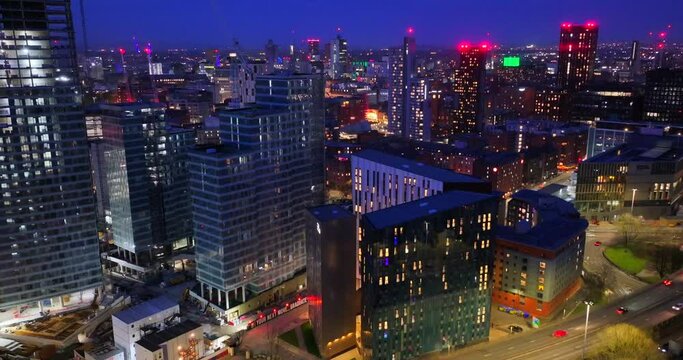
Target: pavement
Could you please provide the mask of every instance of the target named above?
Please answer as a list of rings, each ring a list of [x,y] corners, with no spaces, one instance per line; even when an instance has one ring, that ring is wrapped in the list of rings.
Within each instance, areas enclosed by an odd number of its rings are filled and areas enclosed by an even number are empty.
[[[308,305],[306,304],[288,312],[253,329],[246,332],[242,341],[241,350],[248,350],[255,354],[273,354],[278,355],[278,360],[297,360],[304,359],[307,353],[303,354],[292,346],[283,342],[277,341],[279,335],[297,327],[308,321]]]
[[[529,330],[493,343],[489,342],[478,344],[445,354],[431,354],[424,359],[456,359],[460,360],[477,359],[504,359],[508,360],[523,359],[547,359],[560,360],[577,359],[581,356],[583,340],[585,318],[581,316],[576,316],[539,329]],[[630,323],[645,328],[652,326],[679,314],[670,307],[683,299],[683,270],[671,276],[674,281],[672,287],[666,287],[662,284],[658,284],[647,286],[622,299],[616,304],[609,305],[596,309],[590,308],[587,343],[589,349],[595,343],[595,334],[607,326],[622,322]],[[568,332],[567,336],[560,338],[552,337],[553,331],[562,329]],[[630,310],[625,315],[618,315],[615,310],[618,306],[623,306]]]

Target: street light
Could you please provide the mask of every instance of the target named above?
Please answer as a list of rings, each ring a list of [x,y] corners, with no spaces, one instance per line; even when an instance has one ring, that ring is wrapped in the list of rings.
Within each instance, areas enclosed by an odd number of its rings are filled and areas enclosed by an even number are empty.
[[[582,359],[585,359],[586,346],[587,342],[587,334],[588,324],[589,318],[590,308],[593,304],[593,302],[584,300],[584,302],[587,306],[586,314],[586,318],[584,332],[584,336],[582,354]]]
[[[633,215],[633,213],[635,197],[637,189],[635,188],[632,189],[632,193],[631,210],[631,215]]]

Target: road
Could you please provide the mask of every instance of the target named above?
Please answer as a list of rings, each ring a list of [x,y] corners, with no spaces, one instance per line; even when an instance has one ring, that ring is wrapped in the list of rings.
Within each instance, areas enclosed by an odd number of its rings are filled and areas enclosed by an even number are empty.
[[[618,232],[616,226],[609,224],[602,225],[590,225],[586,235],[585,253],[584,260],[584,269],[588,272],[602,276],[606,281],[606,286],[618,297],[625,296],[646,286],[646,283],[636,278],[617,269],[604,257],[603,252],[606,246],[613,245],[618,241]],[[596,241],[603,243],[599,246],[595,246]]]
[[[475,359],[504,359],[508,360],[521,359],[532,359],[575,360],[580,358],[582,349],[584,324],[585,319],[582,315],[556,323],[552,328],[546,328],[528,331],[494,343],[484,343],[471,346],[446,354],[429,355],[427,359],[456,359],[460,360]],[[669,287],[659,284],[648,286],[626,298],[622,299],[617,305],[609,305],[600,309],[591,309],[588,331],[588,346],[594,345],[595,333],[609,325],[621,322],[627,322],[642,327],[651,326],[678,314],[670,307],[683,298],[683,271],[673,275],[674,285]],[[566,330],[569,334],[563,338],[552,338],[552,333],[559,329]],[[616,314],[615,310],[617,306],[624,306],[630,311],[623,315]]]

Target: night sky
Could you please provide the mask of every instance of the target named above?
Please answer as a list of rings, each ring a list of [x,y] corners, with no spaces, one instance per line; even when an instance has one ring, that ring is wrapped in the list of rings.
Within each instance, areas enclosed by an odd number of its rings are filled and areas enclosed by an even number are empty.
[[[680,41],[683,37],[683,0],[414,0],[168,0],[85,0],[89,43],[91,47],[132,47],[134,34],[142,42],[151,41],[155,48],[183,47],[229,47],[234,36],[238,38],[244,48],[260,49],[270,37],[281,46],[310,37],[316,37],[326,41],[335,36],[337,27],[341,28],[352,49],[393,46],[398,45],[407,27],[414,27],[418,45],[453,46],[462,40],[477,41],[488,39],[504,46],[531,44],[550,45],[558,42],[560,22],[583,22],[594,19],[600,26],[600,41],[646,39],[650,31],[658,33],[671,23],[670,39]],[[77,36],[80,44],[81,36],[79,0],[72,0]]]

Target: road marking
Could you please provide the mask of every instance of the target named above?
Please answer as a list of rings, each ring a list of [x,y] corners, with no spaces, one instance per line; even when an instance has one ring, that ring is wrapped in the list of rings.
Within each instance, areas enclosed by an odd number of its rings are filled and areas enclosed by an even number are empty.
[[[484,357],[489,357],[493,355],[489,353],[488,354],[484,354]]]
[[[506,349],[511,350],[515,348],[514,346],[511,346]]]
[[[529,343],[532,343],[536,341],[536,339],[532,339],[534,340],[530,340]]]

